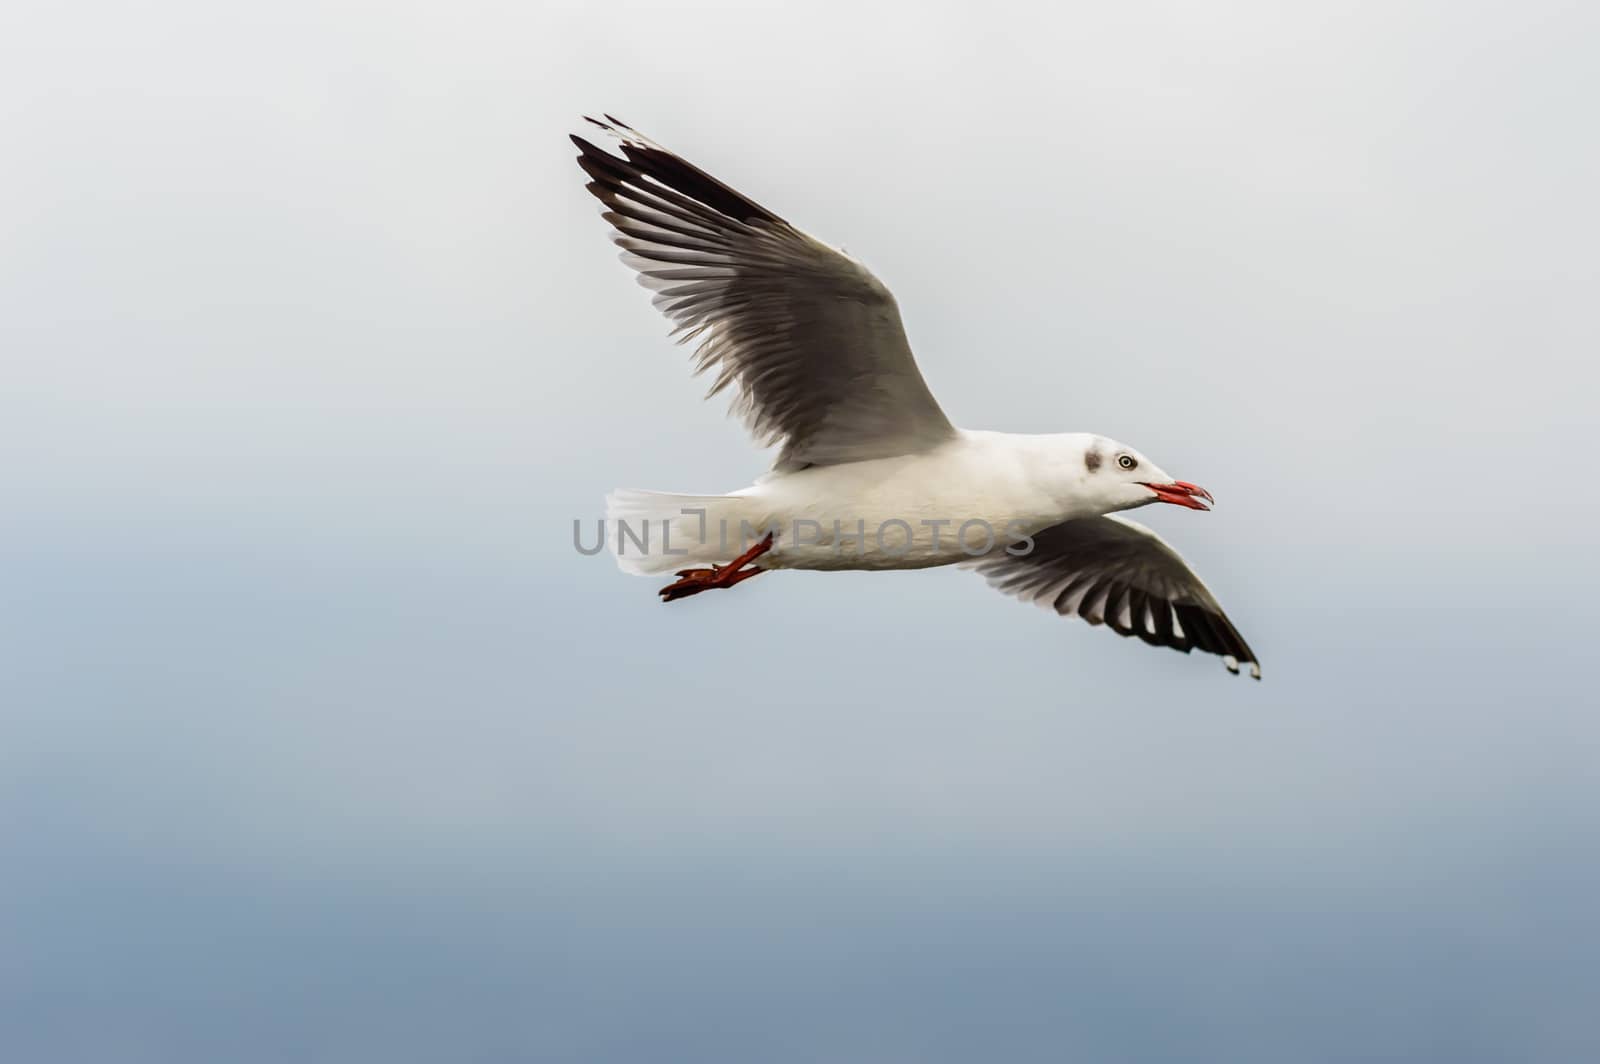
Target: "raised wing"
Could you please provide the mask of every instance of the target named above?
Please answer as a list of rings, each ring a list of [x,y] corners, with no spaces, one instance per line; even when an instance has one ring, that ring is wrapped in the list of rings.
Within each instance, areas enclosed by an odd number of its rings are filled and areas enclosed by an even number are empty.
[[[783,470],[891,456],[929,449],[955,433],[918,372],[892,294],[863,265],[796,229],[782,219],[608,115],[609,122],[588,119],[621,140],[621,159],[574,135],[579,165],[593,178],[587,187],[603,203],[624,260],[656,294],[653,301],[674,323],[681,342],[697,338],[696,373],[716,370],[710,396],[732,387],[733,407],[762,445],[783,444],[775,468]]]
[[[1195,648],[1221,656],[1229,671],[1237,674],[1244,663],[1257,681],[1261,676],[1260,663],[1209,590],[1181,557],[1149,528],[1116,516],[1103,516],[1063,522],[1034,535],[1034,548],[1027,555],[1015,556],[999,551],[967,563],[1001,591],[1052,609],[1064,616],[1076,615],[1093,625],[1106,624],[1123,636],[1133,635],[1152,645],[1170,647],[1187,653]]]

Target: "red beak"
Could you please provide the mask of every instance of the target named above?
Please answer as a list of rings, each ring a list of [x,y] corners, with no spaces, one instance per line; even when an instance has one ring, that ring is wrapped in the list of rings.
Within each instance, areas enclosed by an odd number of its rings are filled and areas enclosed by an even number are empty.
[[[1196,485],[1187,482],[1175,481],[1169,484],[1159,484],[1143,482],[1155,495],[1159,501],[1198,510],[1205,511],[1209,509],[1205,502],[1215,502],[1210,493]]]

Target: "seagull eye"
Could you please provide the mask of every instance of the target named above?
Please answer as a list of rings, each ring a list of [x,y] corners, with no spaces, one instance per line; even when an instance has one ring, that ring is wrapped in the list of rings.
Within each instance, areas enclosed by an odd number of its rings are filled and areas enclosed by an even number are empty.
[[[1137,467],[1137,461],[1129,455],[1121,455],[1118,459],[1118,464],[1125,470],[1131,470]]]

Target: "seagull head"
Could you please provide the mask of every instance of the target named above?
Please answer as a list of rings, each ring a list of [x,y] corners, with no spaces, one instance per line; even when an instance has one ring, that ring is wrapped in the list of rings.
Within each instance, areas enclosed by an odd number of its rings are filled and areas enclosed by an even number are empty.
[[[1105,512],[1130,509],[1158,502],[1204,511],[1209,509],[1208,503],[1214,502],[1210,493],[1195,484],[1173,478],[1136,450],[1108,439],[1097,437],[1089,441],[1084,453],[1085,480],[1093,495],[1109,505]]]

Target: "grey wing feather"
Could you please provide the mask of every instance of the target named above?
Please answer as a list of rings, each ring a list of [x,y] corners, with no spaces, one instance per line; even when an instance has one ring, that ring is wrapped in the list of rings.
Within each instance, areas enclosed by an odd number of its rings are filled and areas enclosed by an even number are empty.
[[[1103,623],[1124,636],[1135,636],[1147,643],[1187,652],[1197,649],[1222,656],[1229,671],[1237,673],[1241,664],[1249,665],[1251,675],[1260,680],[1260,663],[1207,587],[1174,549],[1147,527],[1114,515],[1067,521],[1034,534],[1032,551],[1018,557],[1000,550],[968,563],[999,590],[1098,626]]]
[[[781,470],[883,457],[929,449],[955,433],[927,387],[915,363],[892,294],[863,265],[815,239],[620,122],[590,120],[621,140],[622,159],[574,135],[579,165],[592,177],[588,189],[605,204],[616,242],[682,340],[697,339],[696,373],[714,372],[710,395],[731,389],[734,408],[762,445],[783,444],[775,466]]]

